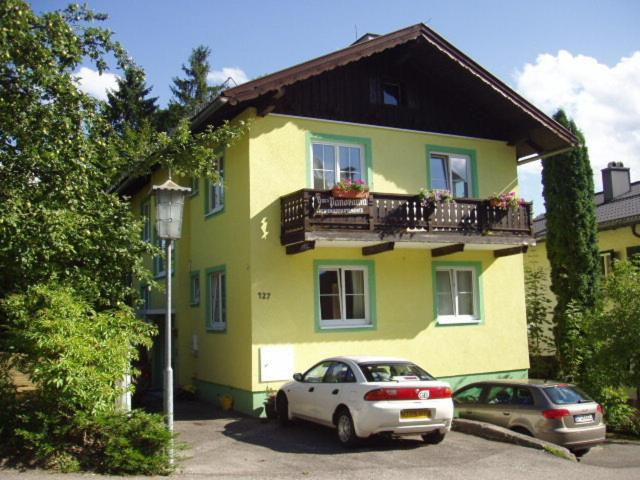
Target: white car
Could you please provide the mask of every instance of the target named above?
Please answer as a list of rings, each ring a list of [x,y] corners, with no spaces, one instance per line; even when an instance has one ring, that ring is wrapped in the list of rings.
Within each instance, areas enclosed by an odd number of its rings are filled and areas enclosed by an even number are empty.
[[[425,442],[433,444],[440,443],[451,428],[453,413],[452,391],[449,384],[439,381],[410,361],[396,358],[376,357],[356,357],[347,356],[331,358],[321,361],[303,374],[295,373],[293,381],[282,386],[276,397],[276,408],[280,424],[286,425],[293,419],[298,418],[336,428],[340,442],[347,446],[355,444],[360,439],[376,434],[405,435],[422,435]]]

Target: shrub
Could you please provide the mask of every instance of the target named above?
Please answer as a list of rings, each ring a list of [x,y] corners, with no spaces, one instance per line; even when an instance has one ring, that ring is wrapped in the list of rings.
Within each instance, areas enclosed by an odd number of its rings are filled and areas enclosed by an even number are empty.
[[[606,422],[609,430],[619,433],[634,435],[640,435],[640,416],[636,408],[628,404],[628,395],[626,389],[622,388],[604,387],[596,397],[604,408]]]

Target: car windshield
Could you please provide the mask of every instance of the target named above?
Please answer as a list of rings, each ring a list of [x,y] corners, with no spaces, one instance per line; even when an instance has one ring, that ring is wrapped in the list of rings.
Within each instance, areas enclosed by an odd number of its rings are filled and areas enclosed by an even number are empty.
[[[409,362],[368,362],[358,364],[367,381],[370,382],[396,382],[404,380],[435,380],[435,378],[418,366]]]
[[[543,389],[546,394],[553,403],[561,405],[593,402],[593,400],[578,388],[571,385],[557,385],[555,386],[547,387]]]

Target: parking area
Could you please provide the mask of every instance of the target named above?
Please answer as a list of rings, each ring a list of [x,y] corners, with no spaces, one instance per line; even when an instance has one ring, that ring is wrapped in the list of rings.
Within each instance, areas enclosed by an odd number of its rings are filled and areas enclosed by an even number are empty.
[[[281,428],[276,422],[240,416],[200,402],[181,402],[176,405],[176,429],[187,448],[179,453],[183,458],[175,477],[187,479],[219,478],[224,479],[294,478],[333,479],[415,479],[436,478],[440,480],[455,479],[494,480],[498,478],[521,479],[561,478],[565,480],[640,479],[640,445],[620,442],[608,443],[594,449],[579,463],[571,462],[541,451],[488,440],[451,431],[441,445],[426,445],[417,437],[397,439],[374,439],[353,450],[345,450],[338,443],[334,430],[306,423],[298,423],[286,429]],[[66,475],[0,470],[0,478],[10,480],[97,478],[97,475]]]
[[[209,476],[225,478],[298,478],[366,479],[428,478],[451,479],[466,478],[494,480],[500,478],[536,479],[559,476],[565,479],[621,479],[640,478],[640,444],[612,443],[595,448],[579,463],[570,462],[540,451],[486,440],[452,431],[441,445],[425,445],[418,436],[399,439],[374,439],[351,451],[343,449],[338,443],[333,430],[307,423],[299,423],[283,430],[276,422],[225,414],[204,404],[194,403],[181,405],[177,429],[181,434],[181,439],[194,447],[185,452],[186,457],[182,464],[182,475],[186,478]]]

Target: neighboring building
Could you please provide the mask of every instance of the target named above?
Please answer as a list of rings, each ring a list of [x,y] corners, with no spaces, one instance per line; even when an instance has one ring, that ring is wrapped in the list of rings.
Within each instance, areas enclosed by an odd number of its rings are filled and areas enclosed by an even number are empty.
[[[231,394],[239,411],[260,413],[266,391],[325,357],[347,354],[389,355],[410,358],[455,386],[482,378],[526,378],[528,359],[523,277],[523,253],[533,242],[529,204],[505,211],[490,207],[487,196],[517,189],[518,160],[558,152],[576,143],[574,136],[424,25],[420,24],[383,36],[367,35],[347,48],[227,90],[192,120],[194,130],[237,118],[252,119],[249,134],[224,152],[222,187],[200,179],[186,207],[183,235],[175,250],[175,367],[178,384],[194,384],[202,397],[212,399]],[[147,218],[144,236],[154,242],[152,201],[146,197],[150,185],[163,182],[163,171],[149,178],[129,179],[120,190],[133,196],[133,208]],[[330,190],[337,180],[364,180],[372,190],[368,199],[335,200]],[[456,203],[423,207],[417,195],[421,187],[448,188],[458,197]],[[145,301],[144,315],[162,325],[164,296],[141,288]],[[161,386],[162,337],[158,337],[151,383]],[[153,265],[161,282],[165,268],[160,259]]]
[[[603,191],[595,194],[594,199],[596,207],[596,217],[598,232],[598,243],[601,260],[601,269],[604,276],[611,274],[613,261],[630,259],[633,255],[640,254],[640,181],[630,182],[630,169],[625,167],[621,162],[610,162],[606,168],[602,170]],[[534,235],[538,244],[535,248],[530,249],[526,257],[526,263],[550,269],[546,249],[546,217],[542,215],[534,219]]]
[[[596,217],[598,232],[598,245],[601,261],[601,271],[604,276],[611,274],[614,260],[625,260],[630,259],[636,254],[640,255],[640,181],[630,182],[630,169],[625,167],[621,162],[610,162],[606,168],[602,170],[603,191],[595,194],[594,199],[596,207]],[[533,228],[537,245],[529,250],[525,258],[525,266],[533,268],[542,268],[550,273],[550,265],[547,258],[546,241],[546,218],[543,214],[534,219]],[[550,289],[550,275],[548,275],[546,286],[549,298],[552,302],[551,308],[555,307],[555,297]],[[552,348],[548,353],[554,353]]]

